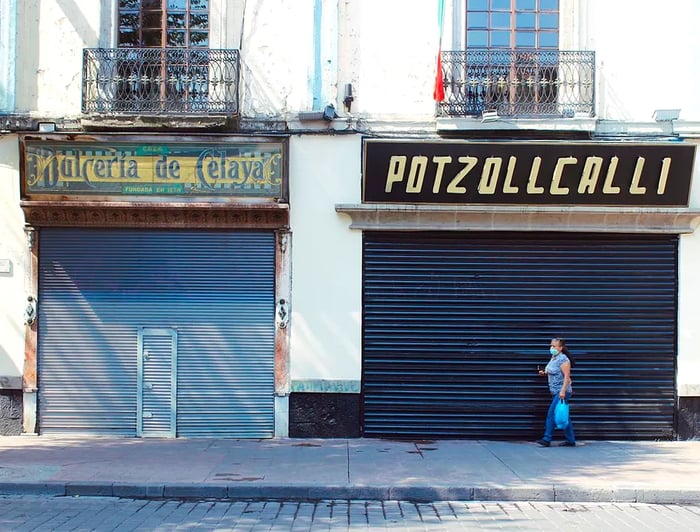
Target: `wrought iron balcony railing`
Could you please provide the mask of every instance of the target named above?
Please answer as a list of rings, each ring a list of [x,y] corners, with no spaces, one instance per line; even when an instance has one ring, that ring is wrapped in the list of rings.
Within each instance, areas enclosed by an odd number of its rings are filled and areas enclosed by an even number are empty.
[[[240,63],[238,50],[212,49],[153,48],[118,48],[114,49],[85,49],[83,55],[82,112],[88,114],[130,115],[239,115],[239,73]]]
[[[580,112],[593,117],[595,106],[595,53],[591,51],[571,51],[520,49],[513,50],[491,49],[472,49],[465,51],[446,51],[441,54],[445,98],[439,105],[438,115],[442,117],[458,117],[479,115],[485,110],[496,110],[499,116],[540,118],[545,117],[571,117]]]

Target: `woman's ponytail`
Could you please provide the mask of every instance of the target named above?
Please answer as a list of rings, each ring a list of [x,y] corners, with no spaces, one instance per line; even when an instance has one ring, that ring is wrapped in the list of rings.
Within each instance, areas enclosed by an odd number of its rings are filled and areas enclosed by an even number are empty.
[[[554,339],[558,341],[561,348],[561,352],[565,354],[569,360],[572,368],[574,367],[575,363],[575,361],[568,348],[566,345],[564,338],[557,337]]]

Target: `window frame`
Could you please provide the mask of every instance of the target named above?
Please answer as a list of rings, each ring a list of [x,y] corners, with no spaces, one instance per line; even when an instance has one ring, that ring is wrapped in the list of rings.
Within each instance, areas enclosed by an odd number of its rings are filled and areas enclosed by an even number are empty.
[[[503,49],[558,50],[560,41],[561,0],[465,0],[465,6],[464,43],[467,50],[476,48]],[[534,28],[529,21],[526,25],[519,26],[518,19],[529,19],[534,16]],[[542,43],[542,37],[550,38],[554,34],[556,44]],[[527,45],[519,45],[518,40],[528,36]],[[472,24],[472,20],[475,15],[479,18]],[[485,42],[474,42],[475,38]],[[556,16],[556,24],[551,23]],[[509,24],[505,23],[507,17]],[[543,25],[542,21],[548,23]],[[534,41],[530,37],[531,33]]]
[[[118,48],[168,48],[205,49],[209,48],[211,36],[210,0],[158,0],[149,2],[140,2],[136,0],[117,0],[116,27],[116,40]],[[156,24],[152,24],[148,27],[144,27],[144,22],[149,19],[160,23],[160,27]],[[127,33],[135,33],[135,39],[124,39],[128,29],[135,29]],[[193,42],[193,37],[205,35],[200,42]],[[131,21],[131,27],[122,23],[127,16]],[[181,36],[178,43],[174,36]],[[158,38],[153,39],[149,34]],[[177,20],[183,21],[180,25]]]
[[[540,52],[558,52],[562,0],[463,0],[464,27],[464,50],[476,53],[486,52],[487,62],[480,64],[468,65],[465,78],[481,80],[475,87],[469,88],[467,99],[476,102],[472,106],[498,110],[510,116],[523,114],[536,115],[540,112],[541,105],[557,99],[558,62],[541,62]],[[470,43],[470,32],[476,32],[485,42]],[[542,44],[542,36],[553,36],[556,46]],[[551,23],[556,13],[556,28],[542,27],[541,20]],[[475,23],[470,22],[470,15],[479,17]],[[526,23],[518,27],[518,18]],[[520,41],[526,35],[528,40]]]
[[[116,92],[129,108],[138,107],[143,101],[149,105],[155,100],[159,101],[162,109],[167,108],[167,102],[179,101],[189,110],[202,107],[208,96],[210,88],[209,84],[210,0],[117,0],[116,38],[118,48],[122,50],[140,50],[130,59],[122,61],[117,65],[119,81]],[[137,35],[135,41],[127,42],[122,38],[126,27],[122,25],[123,16],[128,16]],[[200,35],[206,33],[204,44],[192,46],[192,34]],[[190,28],[193,17],[202,17],[206,27]],[[149,32],[160,36],[157,43],[147,37]],[[171,35],[183,35],[182,42],[177,42],[171,39]],[[153,18],[148,27],[144,27],[144,19]],[[183,20],[181,25],[176,20]]]

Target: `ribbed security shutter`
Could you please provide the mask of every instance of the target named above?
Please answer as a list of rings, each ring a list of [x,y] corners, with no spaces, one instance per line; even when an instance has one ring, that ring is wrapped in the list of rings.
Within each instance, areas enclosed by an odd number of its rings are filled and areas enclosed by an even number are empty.
[[[540,437],[550,397],[545,379],[536,375],[537,365],[547,365],[549,342],[553,336],[564,336],[575,358],[574,389],[571,411],[578,439],[650,439],[674,436],[675,366],[677,299],[677,236],[660,235],[499,234],[366,233],[364,239],[363,408],[365,437],[403,437],[516,439]]]
[[[136,432],[137,396],[137,350],[139,327],[176,329],[177,333],[177,435],[190,437],[207,436],[263,438],[274,436],[274,236],[272,232],[232,232],[42,229],[41,236],[39,287],[39,425],[42,433],[80,433],[133,436]]]
[[[145,437],[149,436],[172,437],[176,435],[177,341],[177,332],[173,329],[161,329],[139,328],[139,348],[137,354],[140,362],[137,386],[137,435]]]

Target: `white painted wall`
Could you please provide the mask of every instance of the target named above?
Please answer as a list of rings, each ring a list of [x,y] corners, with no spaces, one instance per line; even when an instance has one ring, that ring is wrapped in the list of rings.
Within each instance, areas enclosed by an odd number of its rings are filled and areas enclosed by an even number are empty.
[[[17,80],[16,107],[19,112],[28,112],[41,116],[75,117],[79,115],[81,106],[81,95],[82,51],[84,47],[97,47],[101,14],[101,2],[77,2],[73,0],[22,0],[18,3]]]
[[[700,106],[695,89],[700,81],[700,58],[697,52],[700,47],[700,33],[697,28],[700,17],[700,3],[695,0],[677,0],[664,4],[651,0],[581,0],[581,28],[587,30],[581,39],[582,48],[596,51],[598,86],[598,118],[620,120],[650,120],[654,110],[664,108],[682,108],[681,119],[700,121]]]
[[[313,0],[297,0],[286,2],[263,0],[248,0],[246,4],[243,45],[241,49],[242,63],[242,107],[244,116],[267,117],[283,116],[291,112],[310,109],[309,76],[312,67],[314,30],[313,21]]]
[[[342,39],[339,46],[339,83],[353,82],[356,92],[353,113],[362,116],[370,115],[402,120],[432,118],[436,108],[432,97],[436,68],[436,57],[439,41],[437,10],[437,0],[359,0],[351,2],[342,2],[340,32]]]
[[[16,135],[0,136],[0,260],[9,260],[11,264],[11,274],[0,273],[0,377],[21,377],[23,370],[25,330],[23,320],[23,313],[26,304],[24,254],[26,247],[23,229],[23,214],[19,206],[20,199],[18,170],[18,141]]]
[[[700,262],[700,236],[695,234],[681,236],[679,250],[679,303],[677,388],[679,396],[700,396],[700,329],[698,325],[700,321],[700,277],[697,266]]]
[[[679,396],[700,396],[700,326],[700,267],[700,227],[693,234],[681,235],[679,246],[679,281],[678,294],[679,312],[678,327],[677,388]],[[696,150],[696,162],[691,189],[690,206],[695,209],[700,209],[700,146]],[[700,140],[696,139],[688,142],[700,145]]]
[[[292,275],[290,376],[292,380],[316,379],[333,380],[359,380],[361,369],[361,305],[362,237],[361,232],[349,230],[349,218],[334,211],[335,203],[360,203],[360,169],[361,141],[359,135],[332,136],[292,136],[290,144],[290,192],[292,243]]]
[[[267,0],[248,0],[244,6],[231,0],[212,0],[212,46],[242,48],[242,107],[244,116],[256,118],[286,116],[313,108],[311,85],[319,67],[314,60],[314,38],[318,35],[322,44],[320,73],[324,100],[333,100],[341,111],[344,83],[352,82],[356,91],[352,114],[366,117],[411,120],[433,119],[432,93],[438,44],[437,0],[321,0],[322,24],[314,26],[314,0],[275,1]],[[598,118],[606,120],[650,121],[654,108],[682,108],[681,120],[700,121],[700,103],[694,93],[700,81],[700,34],[695,26],[700,17],[700,3],[695,0],[674,0],[672,6],[660,10],[656,0],[562,0],[562,46],[596,51]],[[17,77],[17,110],[47,116],[78,116],[80,111],[82,48],[97,47],[116,33],[110,26],[115,2],[77,2],[73,0],[24,0],[18,2]],[[452,3],[458,10],[465,0],[448,0],[446,29],[453,34],[464,29],[452,26]],[[456,40],[447,34],[443,39],[444,49]]]

